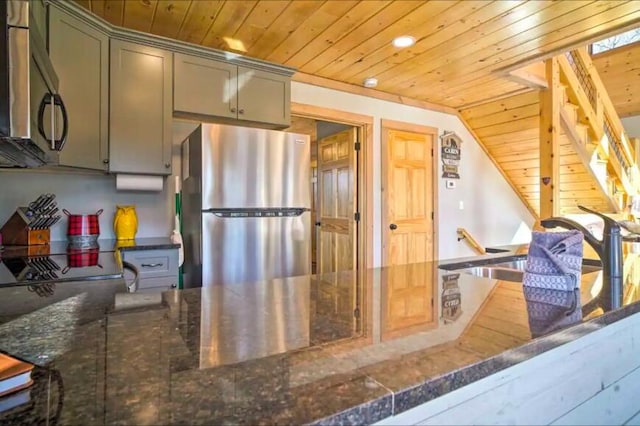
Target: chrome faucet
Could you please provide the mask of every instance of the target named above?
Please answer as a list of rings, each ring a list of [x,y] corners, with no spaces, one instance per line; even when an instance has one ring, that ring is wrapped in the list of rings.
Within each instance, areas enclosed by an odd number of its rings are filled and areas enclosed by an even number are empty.
[[[607,309],[616,309],[622,306],[623,267],[622,244],[622,239],[620,225],[614,220],[602,214],[579,205],[578,208],[589,213],[596,215],[603,219],[604,225],[602,240],[598,240],[593,234],[580,224],[570,219],[559,217],[552,217],[547,219],[541,220],[541,225],[545,228],[561,227],[567,229],[574,229],[583,233],[586,241],[596,252],[601,259],[603,272],[603,287],[598,299],[607,297],[606,289],[609,289],[609,294],[610,300],[604,300]]]

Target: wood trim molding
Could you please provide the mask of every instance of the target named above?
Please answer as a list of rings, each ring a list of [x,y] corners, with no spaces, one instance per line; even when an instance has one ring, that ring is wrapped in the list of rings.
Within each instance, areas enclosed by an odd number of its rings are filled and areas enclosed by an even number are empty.
[[[373,196],[373,117],[339,110],[292,102],[291,107],[291,114],[304,117],[322,120],[327,120],[351,125],[361,129],[358,133],[361,138],[362,147],[358,154],[358,162],[362,165],[358,172],[358,179],[360,183],[358,209],[361,214],[361,221],[358,230],[358,243],[362,249],[359,253],[358,265],[362,265],[362,269],[368,269],[373,267],[373,225],[374,221]]]
[[[386,128],[416,133],[433,134],[437,137],[438,135],[438,129],[434,127],[421,125],[416,124],[386,119],[381,119],[381,128]]]
[[[438,168],[439,160],[438,137],[439,133],[438,128],[400,121],[385,119],[380,119],[380,133],[381,145],[380,149],[381,163],[381,176],[382,182],[385,182],[388,164],[386,163],[388,143],[388,130],[397,130],[423,134],[428,134],[433,136],[433,148],[434,152],[432,158],[433,202],[433,245],[432,249],[433,257],[433,261],[439,259],[439,183],[439,175]],[[383,187],[381,201],[381,262],[382,266],[387,266],[385,246],[386,242],[384,224],[388,222],[387,211],[386,205],[388,192]]]
[[[294,81],[309,84],[317,86],[341,91],[353,94],[369,97],[401,104],[455,115],[457,111],[456,109],[446,106],[418,100],[417,99],[396,95],[381,91],[341,82],[318,76],[307,74],[300,72],[296,72],[291,79]]]

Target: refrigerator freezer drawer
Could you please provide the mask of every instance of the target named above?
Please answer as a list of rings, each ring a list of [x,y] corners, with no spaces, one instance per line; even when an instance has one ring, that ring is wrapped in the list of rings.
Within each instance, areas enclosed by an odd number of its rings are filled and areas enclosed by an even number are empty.
[[[310,274],[311,221],[311,213],[307,211],[300,216],[290,217],[220,217],[213,213],[202,213],[202,286],[251,282],[283,277],[306,275]]]

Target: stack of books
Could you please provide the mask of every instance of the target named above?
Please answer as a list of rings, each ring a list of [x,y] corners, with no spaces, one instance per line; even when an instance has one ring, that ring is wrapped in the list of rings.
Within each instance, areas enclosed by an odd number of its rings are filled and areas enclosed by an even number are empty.
[[[0,413],[7,411],[30,401],[30,391],[29,386],[33,385],[32,372],[34,367],[33,364],[28,363],[0,352]]]

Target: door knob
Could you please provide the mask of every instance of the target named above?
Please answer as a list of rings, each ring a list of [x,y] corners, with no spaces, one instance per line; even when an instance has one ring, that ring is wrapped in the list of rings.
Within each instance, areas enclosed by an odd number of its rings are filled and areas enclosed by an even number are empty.
[[[395,230],[397,229],[397,225],[392,223],[392,224],[389,225],[389,227],[391,230]]]

